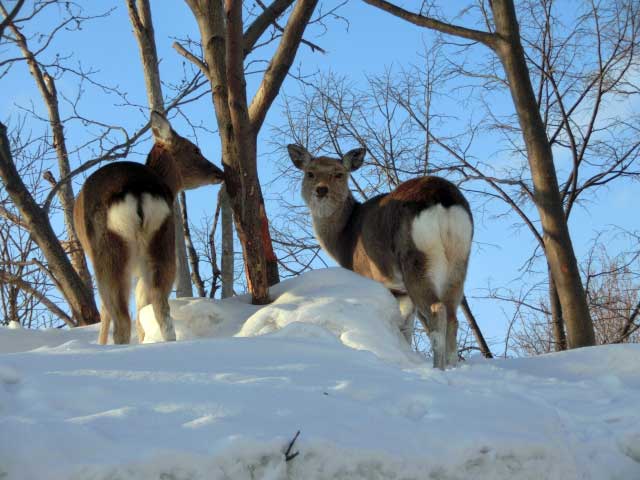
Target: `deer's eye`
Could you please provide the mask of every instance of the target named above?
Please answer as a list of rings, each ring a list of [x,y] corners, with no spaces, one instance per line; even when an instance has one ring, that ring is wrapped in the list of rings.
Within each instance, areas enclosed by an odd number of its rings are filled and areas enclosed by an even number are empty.
[[[339,179],[343,178],[343,173],[335,173],[334,176],[334,178]]]
[[[306,174],[308,178],[314,178],[314,176],[313,172],[307,172],[307,174]]]

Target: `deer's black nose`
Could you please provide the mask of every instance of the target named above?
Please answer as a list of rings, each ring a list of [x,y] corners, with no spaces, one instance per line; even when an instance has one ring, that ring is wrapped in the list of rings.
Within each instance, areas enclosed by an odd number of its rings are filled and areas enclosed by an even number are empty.
[[[322,198],[323,197],[327,195],[328,191],[328,187],[324,186],[320,186],[316,188],[316,192],[317,196]]]

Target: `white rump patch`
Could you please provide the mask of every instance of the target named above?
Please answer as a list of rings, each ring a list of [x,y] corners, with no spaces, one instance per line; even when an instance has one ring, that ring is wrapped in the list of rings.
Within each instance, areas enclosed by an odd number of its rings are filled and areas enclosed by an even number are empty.
[[[446,208],[438,204],[422,211],[414,220],[412,227],[412,237],[417,248],[428,255],[429,263],[429,269],[428,274],[434,286],[436,294],[441,297],[447,285],[449,277],[449,269],[453,262],[466,260],[469,255],[471,245],[473,228],[470,216],[463,207],[456,205]]]
[[[138,214],[138,199],[132,194],[127,194],[122,201],[114,204],[110,207],[107,216],[107,225],[108,229],[129,241],[134,242],[138,240],[148,240],[160,227],[167,217],[171,213],[171,209],[165,200],[147,193],[142,193],[142,200],[143,224],[140,223],[140,218]]]
[[[147,234],[153,233],[158,230],[169,215],[171,215],[171,209],[167,202],[162,198],[156,197],[144,192],[142,195],[142,206],[144,218],[144,222],[142,227],[143,231]]]

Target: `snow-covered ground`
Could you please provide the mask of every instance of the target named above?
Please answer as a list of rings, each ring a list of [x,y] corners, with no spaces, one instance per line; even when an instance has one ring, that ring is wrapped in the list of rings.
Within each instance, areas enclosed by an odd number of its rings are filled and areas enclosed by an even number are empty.
[[[312,272],[282,283],[271,291],[276,302],[263,308],[248,305],[246,296],[222,301],[182,300],[171,303],[179,342],[123,346],[96,346],[97,327],[50,331],[0,330],[0,479],[151,479],[174,480],[207,479],[621,479],[640,479],[640,346],[622,345],[591,348],[534,358],[488,361],[476,359],[448,372],[436,371],[410,351],[393,324],[399,320],[395,300],[382,286],[339,268]],[[287,463],[283,453],[298,429],[301,433],[293,449],[300,454]],[[143,311],[149,341],[157,337],[150,308]]]

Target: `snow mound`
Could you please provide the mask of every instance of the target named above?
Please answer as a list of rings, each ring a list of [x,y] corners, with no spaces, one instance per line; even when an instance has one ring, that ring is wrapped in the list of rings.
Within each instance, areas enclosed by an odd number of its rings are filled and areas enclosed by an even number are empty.
[[[242,296],[220,301],[196,299],[181,299],[171,301],[171,312],[178,340],[192,339],[202,337],[251,337],[268,334],[273,334],[280,337],[337,338],[343,345],[359,350],[368,350],[386,361],[405,366],[415,365],[421,361],[412,351],[399,330],[401,319],[397,302],[391,293],[381,284],[341,268],[330,268],[306,273],[294,279],[287,280],[273,287],[269,292],[274,302],[264,307],[250,306],[250,296]],[[145,331],[145,344],[163,341],[151,307],[143,308],[141,318]]]
[[[11,480],[98,480],[323,479],[558,480],[571,479],[604,480],[640,480],[640,345],[619,345],[588,348],[533,358],[486,361],[478,359],[443,373],[409,355],[394,326],[393,298],[376,284],[348,272],[331,269],[281,283],[273,289],[274,304],[263,308],[250,305],[245,297],[218,302],[183,300],[171,302],[180,341],[145,345],[96,346],[96,327],[49,331],[0,329],[0,478]],[[301,433],[292,450],[300,454],[287,463],[284,452],[298,429]]]

